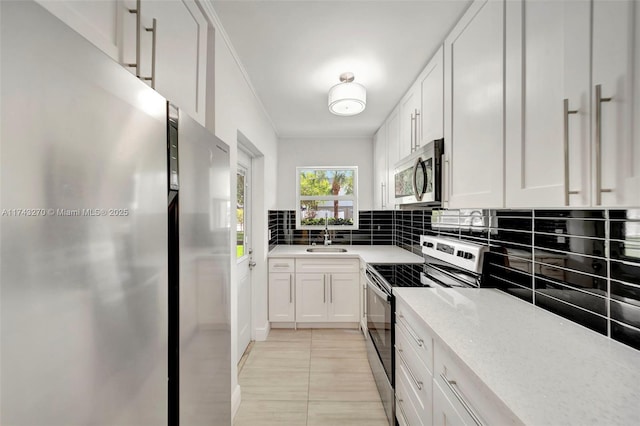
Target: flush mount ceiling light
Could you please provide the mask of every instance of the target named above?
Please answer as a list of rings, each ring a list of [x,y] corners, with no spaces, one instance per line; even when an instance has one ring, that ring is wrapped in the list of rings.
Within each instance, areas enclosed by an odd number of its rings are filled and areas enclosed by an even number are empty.
[[[328,97],[328,106],[331,113],[342,116],[349,116],[361,113],[366,108],[366,90],[364,86],[354,82],[354,77],[353,73],[347,72],[340,75],[340,83],[334,86],[329,90]]]

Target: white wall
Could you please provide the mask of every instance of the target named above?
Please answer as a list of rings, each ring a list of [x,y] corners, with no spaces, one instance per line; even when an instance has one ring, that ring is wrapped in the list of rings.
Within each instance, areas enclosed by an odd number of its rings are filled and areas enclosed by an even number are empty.
[[[277,208],[281,210],[296,210],[296,167],[303,166],[358,166],[358,197],[360,210],[371,210],[373,205],[373,187],[373,138],[333,138],[329,139],[297,138],[281,138],[278,143]]]
[[[252,223],[254,230],[253,240],[254,260],[257,264],[252,273],[253,310],[252,315],[253,330],[252,337],[258,340],[265,339],[268,332],[267,291],[268,209],[275,209],[276,203],[275,189],[277,178],[277,134],[261,103],[256,96],[242,68],[236,60],[233,50],[220,24],[209,0],[203,0],[201,4],[215,32],[213,50],[208,48],[208,55],[215,54],[213,67],[207,69],[207,94],[214,97],[215,114],[212,116],[207,110],[207,126],[214,131],[217,136],[231,147],[231,193],[235,194],[236,182],[238,137],[249,143],[262,155],[254,161],[254,177],[253,181],[254,205]],[[231,234],[232,257],[230,278],[231,282],[231,339],[233,410],[237,409],[239,402],[239,390],[237,377],[237,279],[235,233]],[[236,216],[231,214],[231,230],[236,229]],[[215,82],[213,90],[209,85]],[[212,102],[207,102],[208,108]]]

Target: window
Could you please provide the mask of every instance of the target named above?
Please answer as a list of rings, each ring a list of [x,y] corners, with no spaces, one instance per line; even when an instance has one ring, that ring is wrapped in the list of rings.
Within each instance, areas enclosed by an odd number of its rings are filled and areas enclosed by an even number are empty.
[[[297,184],[297,198],[296,225],[297,229],[322,229],[326,226],[330,229],[358,229],[357,186],[357,167],[300,167],[296,168]]]
[[[245,177],[246,171],[239,167],[237,175],[237,188],[236,213],[237,217],[236,242],[236,253],[238,259],[245,255],[245,247],[246,243],[245,232]]]

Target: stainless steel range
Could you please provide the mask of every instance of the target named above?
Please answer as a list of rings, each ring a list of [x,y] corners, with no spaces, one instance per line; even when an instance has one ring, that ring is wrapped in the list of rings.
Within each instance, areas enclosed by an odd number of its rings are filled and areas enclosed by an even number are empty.
[[[420,236],[420,242],[425,260],[425,264],[368,264],[366,269],[367,285],[367,324],[369,337],[367,341],[369,361],[390,425],[395,425],[394,400],[394,372],[395,368],[394,351],[395,339],[394,332],[395,300],[392,291],[393,287],[480,287],[482,266],[487,246],[471,243],[465,241],[429,236]]]

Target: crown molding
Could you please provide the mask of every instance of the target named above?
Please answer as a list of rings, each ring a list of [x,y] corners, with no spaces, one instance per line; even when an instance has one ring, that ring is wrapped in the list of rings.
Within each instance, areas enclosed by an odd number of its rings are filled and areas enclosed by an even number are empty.
[[[213,6],[212,0],[198,0],[202,10],[210,24],[215,30],[217,35],[221,36],[228,48],[238,68],[249,88],[275,133],[277,138],[279,138],[279,133],[277,128],[266,108],[258,95],[252,82],[236,51],[217,14]]]

